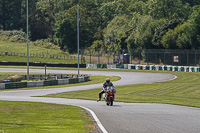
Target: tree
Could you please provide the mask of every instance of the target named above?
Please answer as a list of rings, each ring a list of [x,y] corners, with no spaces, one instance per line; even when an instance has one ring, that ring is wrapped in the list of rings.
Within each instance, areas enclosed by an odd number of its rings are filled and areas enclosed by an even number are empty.
[[[190,27],[190,23],[187,22],[187,23],[182,24],[178,26],[174,29],[169,30],[163,37],[161,41],[161,45],[162,44],[164,48],[171,49],[191,49],[192,45],[189,40],[191,39],[189,38],[188,37],[188,28]]]
[[[155,33],[154,36],[153,41],[152,39],[152,44],[155,46],[157,46],[157,48],[163,48],[162,44],[161,46],[161,41],[163,37],[170,29],[174,29],[175,28],[180,24],[183,22],[179,20],[172,20],[168,22],[167,22],[161,26],[157,28]]]
[[[193,12],[190,17],[189,21],[191,24],[190,32],[191,38],[191,40],[193,48],[198,49],[200,48],[200,24],[199,26],[200,22],[200,6],[197,6],[193,7]]]
[[[162,18],[171,19],[187,19],[190,13],[191,8],[190,8],[189,4],[186,4],[184,5],[181,0],[149,0],[147,4],[148,4],[148,10],[149,16],[150,14],[153,18],[158,19]]]
[[[58,26],[57,32],[56,30],[56,35],[59,39],[59,45],[61,50],[66,50],[64,51],[69,50],[67,51],[71,53],[75,52],[76,48],[77,50],[76,40],[77,36],[76,32],[72,26],[70,20],[68,20],[67,18],[63,20],[62,23],[61,22]]]
[[[108,25],[106,29],[104,29],[104,39],[105,47],[112,49],[119,48],[117,49],[123,48],[127,48],[127,45],[125,41],[127,39],[128,35],[127,32],[128,34],[128,29],[127,25],[130,20],[127,16],[123,15],[124,16],[116,16]]]
[[[200,5],[200,1],[198,0],[182,0],[184,4],[189,3],[191,6]]]
[[[166,20],[164,19],[155,20],[154,18],[154,20],[152,19],[150,23],[149,21],[149,23],[145,30],[142,34],[141,37],[142,35],[141,39],[143,44],[143,48],[150,49],[155,49],[159,47],[155,45],[153,45],[152,41],[154,37],[156,30],[157,29],[159,28],[157,27],[161,27],[165,22],[166,24]]]
[[[14,0],[1,0],[0,3],[0,23],[2,26],[3,30],[21,30],[19,29],[24,28],[23,25],[25,21],[22,16],[23,16],[23,12],[22,9],[23,11],[22,5],[23,7],[23,1],[25,0],[18,0],[12,1]]]
[[[101,16],[101,20],[102,20],[101,24],[101,28],[104,29],[113,18],[120,14],[123,14],[124,7],[125,8],[123,4],[122,4],[117,1],[112,1],[114,2],[103,3],[101,7],[100,7],[98,12]]]
[[[146,10],[147,6],[145,2],[140,0],[132,0],[128,6],[127,5],[128,9],[128,13],[129,12],[132,14],[136,12],[137,13],[141,15],[147,15]]]
[[[126,41],[128,45],[128,48],[144,48],[144,40],[143,36],[145,31],[148,26],[148,24],[152,21],[152,17],[150,16],[143,16],[139,14],[135,13],[133,16],[132,20],[129,23],[129,31],[132,31],[129,34],[128,39],[127,37]]]

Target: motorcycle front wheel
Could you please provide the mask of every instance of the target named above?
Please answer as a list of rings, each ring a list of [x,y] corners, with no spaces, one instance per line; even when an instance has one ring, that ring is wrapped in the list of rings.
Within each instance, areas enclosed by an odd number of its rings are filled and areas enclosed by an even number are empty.
[[[113,97],[110,97],[110,106],[113,106]]]

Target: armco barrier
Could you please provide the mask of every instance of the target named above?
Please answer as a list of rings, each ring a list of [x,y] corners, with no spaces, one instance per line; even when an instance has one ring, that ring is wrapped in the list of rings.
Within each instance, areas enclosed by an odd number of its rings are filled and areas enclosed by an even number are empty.
[[[81,75],[81,77],[71,77],[67,79],[50,80],[38,81],[21,82],[5,83],[0,83],[0,90],[7,89],[13,89],[20,88],[33,87],[48,86],[59,85],[70,84],[75,83],[86,82],[90,80],[90,76],[88,75]]]
[[[67,67],[74,68],[78,68],[78,64],[74,64],[60,63],[41,63],[31,62],[30,61],[29,66],[37,66],[44,67],[46,65],[48,67]],[[27,66],[27,63],[25,62],[0,62],[0,65],[11,66]],[[79,67],[82,68],[86,68],[86,64],[79,64]]]

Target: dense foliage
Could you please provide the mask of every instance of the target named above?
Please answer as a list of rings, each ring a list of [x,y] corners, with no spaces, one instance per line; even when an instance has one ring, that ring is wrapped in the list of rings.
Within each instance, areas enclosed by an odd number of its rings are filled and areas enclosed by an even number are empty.
[[[77,5],[80,5],[80,48],[86,48],[90,47],[95,48],[117,49],[126,48],[144,48],[148,49],[153,48],[160,49],[158,48],[173,49],[200,49],[200,0],[33,0],[29,1],[29,17],[30,39],[34,41],[40,39],[45,39],[49,38],[54,44],[59,45],[61,49],[73,53],[77,51]],[[26,0],[0,0],[0,30],[17,30],[26,31]]]

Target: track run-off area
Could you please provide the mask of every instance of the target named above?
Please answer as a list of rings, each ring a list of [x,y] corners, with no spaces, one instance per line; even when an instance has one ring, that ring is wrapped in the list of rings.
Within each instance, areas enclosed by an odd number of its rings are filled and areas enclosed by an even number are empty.
[[[114,102],[114,106],[106,106],[104,101],[99,102],[88,100],[68,99],[60,98],[38,97],[31,97],[34,96],[41,96],[54,93],[68,92],[73,91],[84,90],[98,88],[102,88],[102,84],[96,84],[70,87],[60,88],[44,89],[28,90],[0,91],[0,100],[11,101],[23,101],[40,102],[61,104],[68,105],[73,105],[77,106],[82,107],[91,111],[90,113],[95,113],[91,116],[93,116],[101,129],[98,130],[104,129],[103,132],[114,133],[200,133],[200,109],[191,107],[180,106],[167,104],[143,103],[130,103]],[[149,83],[166,81],[175,79],[177,77],[171,74],[155,73],[132,72],[102,71],[80,71],[81,74],[99,75],[106,76],[117,76],[121,77],[121,80],[112,82],[116,87],[118,86],[136,84],[142,84]],[[48,70],[47,73],[66,73],[77,74],[77,71],[73,70]],[[0,68],[0,72],[26,72],[26,69],[14,69]],[[30,69],[30,73],[44,73],[44,70],[38,69]],[[116,96],[117,99],[117,93]]]

